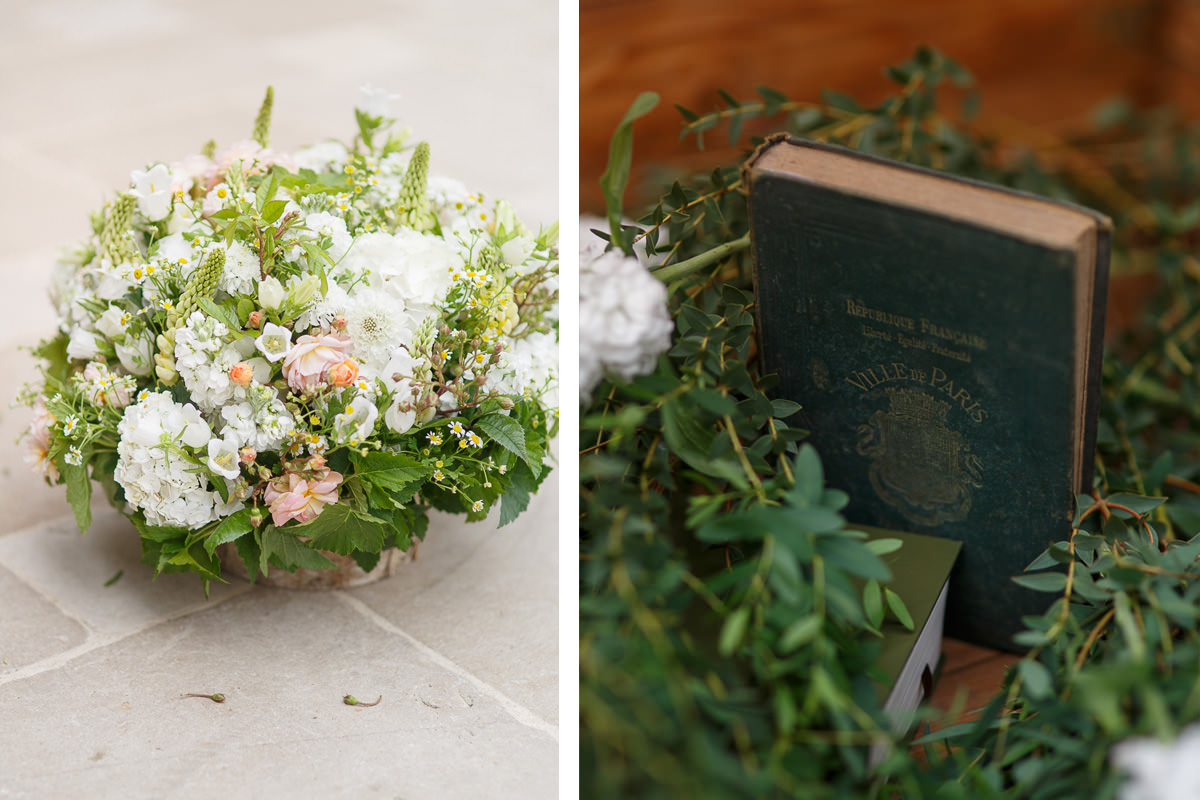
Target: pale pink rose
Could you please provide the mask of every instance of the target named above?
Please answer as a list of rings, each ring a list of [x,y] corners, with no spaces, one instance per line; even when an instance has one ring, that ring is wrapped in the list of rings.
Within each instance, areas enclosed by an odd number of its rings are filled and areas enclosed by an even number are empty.
[[[297,171],[297,167],[289,155],[262,148],[255,140],[240,140],[215,152],[212,165],[207,172],[207,188],[211,189],[223,180],[229,168],[235,161],[240,162],[245,175],[264,174],[272,164],[278,164],[292,172]]]
[[[320,514],[325,504],[338,502],[337,489],[343,478],[340,473],[324,468],[307,480],[296,473],[290,472],[271,481],[264,492],[264,498],[269,506],[274,524],[280,526],[292,519],[302,523],[310,521]]]
[[[283,373],[290,387],[297,391],[310,391],[328,382],[328,373],[331,368],[346,361],[349,355],[348,351],[351,345],[349,337],[343,334],[334,333],[317,336],[309,335],[301,336],[288,350],[283,362]]]
[[[44,398],[39,395],[34,402],[34,416],[25,434],[28,444],[24,460],[32,470],[56,481],[58,477],[57,469],[54,464],[48,457],[51,426],[58,421],[45,407]]]
[[[229,377],[231,381],[243,387],[248,386],[253,377],[253,370],[250,364],[244,361],[233,364],[229,371]]]

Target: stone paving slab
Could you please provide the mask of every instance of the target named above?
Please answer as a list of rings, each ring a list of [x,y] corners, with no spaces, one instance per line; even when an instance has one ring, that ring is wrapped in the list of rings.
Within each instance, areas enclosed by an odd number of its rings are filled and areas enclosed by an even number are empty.
[[[533,531],[556,529],[559,491],[555,472],[518,522],[500,529],[460,523],[452,535],[459,539],[450,544],[448,532],[434,531],[420,549],[412,580],[390,582],[353,589],[350,593],[400,628],[472,672],[490,680],[505,693],[555,724],[558,718],[558,620],[545,612],[548,607],[557,608],[558,541],[554,537],[538,535]],[[468,595],[477,611],[457,616],[452,611]]]
[[[88,632],[80,623],[72,619],[6,569],[0,568],[0,596],[4,604],[4,612],[0,617],[0,676],[79,646],[85,642]]]
[[[0,537],[0,563],[14,572],[75,619],[97,633],[111,636],[128,633],[173,615],[202,608],[206,605],[201,583],[195,575],[174,573],[153,577],[153,568],[142,564],[140,541],[132,523],[99,500],[93,501],[93,525],[82,537],[73,517],[64,517],[55,522]],[[240,581],[227,584],[212,582],[210,594],[215,601],[232,592],[244,592],[249,587]],[[111,586],[104,585],[119,572],[123,575]]]
[[[555,797],[557,738],[515,719],[498,696],[427,658],[422,649],[381,628],[335,594],[256,590],[203,611],[156,627],[87,654],[55,670],[0,685],[0,797],[218,797],[226,794],[244,797]],[[377,708],[351,708],[341,702],[347,692],[363,699],[385,698]],[[192,692],[224,692],[226,703],[179,696]]]

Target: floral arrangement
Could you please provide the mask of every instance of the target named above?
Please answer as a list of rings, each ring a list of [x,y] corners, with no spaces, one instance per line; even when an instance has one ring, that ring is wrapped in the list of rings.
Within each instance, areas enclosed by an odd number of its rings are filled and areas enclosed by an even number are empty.
[[[1164,109],[1140,112],[1119,101],[1098,108],[1092,127],[1062,140],[1038,130],[986,127],[973,119],[978,100],[969,72],[937,51],[923,48],[887,71],[895,90],[873,106],[832,91],[817,100],[793,99],[769,87],[744,100],[722,92],[722,107],[702,114],[681,108],[685,138],[722,135],[742,151],[697,176],[683,176],[640,212],[625,214],[623,195],[632,162],[632,123],[658,102],[649,92],[636,100],[614,134],[603,185],[609,219],[581,234],[581,288],[591,280],[604,287],[580,298],[580,767],[584,797],[812,798],[1177,798],[1198,796],[1189,761],[1200,754],[1200,375],[1200,206],[1194,179],[1200,167],[1200,129]],[[780,131],[1100,208],[1114,220],[1114,293],[1119,298],[1148,283],[1142,315],[1106,342],[1094,488],[1077,498],[1073,528],[1013,579],[1046,595],[1046,612],[1024,617],[1013,646],[1025,651],[979,708],[921,706],[914,731],[897,734],[877,692],[878,630],[885,616],[908,617],[885,593],[887,568],[876,549],[845,523],[846,493],[825,483],[820,456],[793,424],[797,404],[769,396],[773,381],[756,358],[747,200],[740,191],[742,161],[762,135]],[[624,325],[618,348],[598,347],[597,330]],[[967,90],[961,112],[938,90],[949,83]]]
[[[424,536],[431,507],[482,519],[499,502],[501,525],[517,517],[548,472],[547,446],[557,427],[557,225],[533,235],[505,201],[488,201],[456,180],[430,174],[430,146],[395,128],[382,93],[365,88],[352,144],[327,141],[289,154],[270,149],[268,140],[273,94],[269,88],[250,139],[220,149],[211,141],[199,154],[133,171],[130,184],[92,217],[93,236],[57,265],[51,287],[59,333],[34,351],[42,360],[42,384],[24,391],[35,412],[27,435],[32,465],[53,482],[64,483],[81,531],[90,526],[91,475],[141,534],[145,561],[159,572],[193,570],[207,583],[220,577],[219,545],[233,541],[252,578],[276,567],[323,569],[334,565],[321,551],[350,556],[368,571],[388,548],[406,549]]]

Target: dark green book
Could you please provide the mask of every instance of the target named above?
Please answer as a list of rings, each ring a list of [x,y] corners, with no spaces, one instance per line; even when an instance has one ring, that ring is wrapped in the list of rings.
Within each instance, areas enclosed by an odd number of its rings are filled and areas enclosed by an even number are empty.
[[[1010,650],[1023,615],[1042,613],[1052,599],[1011,582],[1049,543],[1069,537],[1074,494],[1091,488],[1111,223],[1106,218],[1081,208],[822,145],[774,136],[746,163],[761,349],[765,370],[779,374],[778,395],[797,401],[825,467],[828,484],[851,494],[846,517],[856,522],[947,537],[965,545],[952,579],[947,635]]]
[[[917,707],[931,695],[941,656],[945,614],[948,601],[948,585],[951,571],[961,547],[959,542],[941,538],[859,525],[855,527],[867,533],[870,539],[895,538],[902,542],[901,548],[882,557],[892,573],[892,580],[886,585],[901,597],[913,621],[912,631],[890,618],[882,626],[883,641],[877,664],[887,681],[880,685],[879,697],[892,722],[892,732],[903,734],[912,727]],[[882,759],[884,752],[877,746],[872,749],[873,764]]]

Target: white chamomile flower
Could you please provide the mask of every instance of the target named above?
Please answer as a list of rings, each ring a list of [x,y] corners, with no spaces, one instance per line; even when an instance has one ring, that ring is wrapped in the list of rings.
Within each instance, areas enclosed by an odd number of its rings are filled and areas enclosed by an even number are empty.
[[[441,435],[435,431],[430,431],[427,435],[427,439],[431,445],[437,446],[442,444],[443,440]]]
[[[75,415],[70,415],[63,420],[63,434],[68,437],[73,435],[77,429],[79,424],[79,418]]]
[[[288,328],[268,322],[264,325],[262,334],[254,340],[255,347],[261,352],[268,361],[277,362],[285,356],[291,344],[291,332]]]
[[[472,512],[478,512],[482,510],[484,505],[481,500],[475,500],[472,504],[471,508]]]
[[[73,445],[69,447],[64,459],[68,465],[78,466],[82,464],[82,453],[79,447]]]
[[[483,441],[474,431],[468,431],[466,435],[466,439],[473,447],[478,448],[483,447]]]
[[[457,420],[450,421],[449,427],[452,434],[457,438],[461,438],[466,434],[466,430],[462,423]]]

